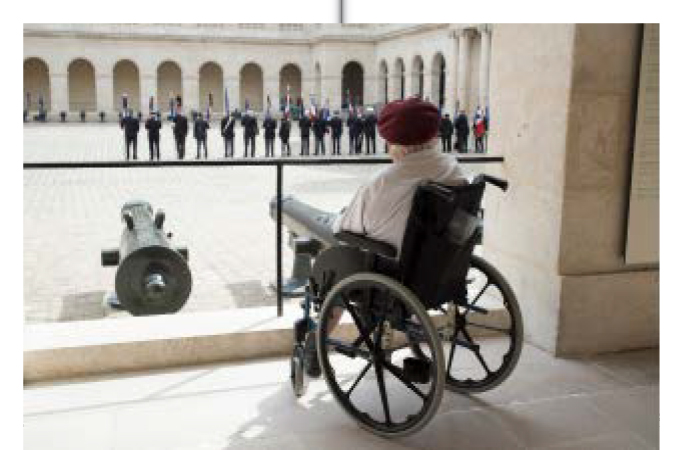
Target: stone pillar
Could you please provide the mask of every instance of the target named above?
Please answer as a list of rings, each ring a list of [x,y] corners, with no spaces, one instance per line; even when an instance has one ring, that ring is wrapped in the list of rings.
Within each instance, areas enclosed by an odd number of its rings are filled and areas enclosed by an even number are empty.
[[[168,98],[157,98],[157,78],[155,72],[146,72],[140,74],[140,100],[141,110],[146,113],[149,111],[149,100],[150,96],[154,96],[154,108],[159,111],[164,115],[168,108]]]
[[[491,36],[491,25],[485,24],[480,26],[481,44],[479,70],[479,104],[483,108],[489,105],[489,84],[490,62]]]
[[[494,204],[487,204],[483,256],[503,273],[520,300],[527,342],[561,355],[585,354],[655,346],[659,343],[659,266],[632,266],[624,262],[624,222],[628,205],[630,171],[642,25],[632,24],[527,25],[496,24],[491,63],[491,104],[495,106],[494,120],[496,133],[491,135],[488,148],[506,151],[504,164],[494,170],[510,181],[510,189],[503,195],[498,194]],[[542,73],[543,90],[537,87]]]
[[[447,109],[452,116],[455,112],[456,108],[457,92],[457,78],[459,62],[459,35],[455,30],[450,33],[450,47],[446,62],[447,66],[445,95],[446,97],[446,105]]]
[[[468,29],[464,29],[459,32],[458,64],[457,79],[457,101],[460,109],[464,109],[469,115],[469,103],[468,94],[469,78],[468,74],[469,70],[470,46],[471,33]]]
[[[107,72],[96,74],[96,93],[97,113],[103,111],[108,115],[114,113],[113,86],[113,79],[111,71]]]
[[[224,88],[227,88],[228,94],[228,107],[231,112],[237,109],[242,110],[243,106],[244,105],[240,105],[239,88],[239,73],[231,74],[225,69],[223,81],[224,83]],[[224,91],[221,95],[225,95]]]
[[[273,74],[264,74],[264,84],[263,103],[263,107],[262,111],[265,113],[267,109],[267,102],[268,96],[270,96],[271,104],[271,113],[277,113],[279,110],[279,73]]]
[[[183,96],[182,94],[183,102],[183,110],[185,114],[190,115],[192,110],[199,111],[199,82],[197,73],[187,74],[183,73],[182,84]]]
[[[68,95],[68,74],[65,72],[57,72],[52,69],[49,73],[51,102],[51,109],[50,113],[58,117],[60,112],[64,111],[68,112],[69,108]]]

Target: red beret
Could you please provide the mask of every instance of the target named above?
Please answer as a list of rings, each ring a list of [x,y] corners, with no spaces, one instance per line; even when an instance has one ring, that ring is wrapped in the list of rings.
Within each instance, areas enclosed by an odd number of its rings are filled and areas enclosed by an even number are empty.
[[[439,111],[432,103],[426,102],[416,97],[412,97],[405,100],[399,100],[388,103],[382,110],[378,122],[379,135],[390,143],[404,145],[416,145],[428,142],[437,135],[439,123]]]

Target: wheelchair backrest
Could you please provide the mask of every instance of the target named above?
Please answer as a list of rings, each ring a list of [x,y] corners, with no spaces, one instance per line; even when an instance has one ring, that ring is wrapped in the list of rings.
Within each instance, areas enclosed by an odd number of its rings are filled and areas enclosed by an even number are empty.
[[[419,185],[414,195],[403,241],[399,263],[401,282],[412,290],[427,308],[435,308],[457,297],[466,295],[466,277],[473,249],[481,229],[479,212],[485,186],[485,182],[479,177],[470,184],[458,186],[448,186],[433,182],[425,182]]]

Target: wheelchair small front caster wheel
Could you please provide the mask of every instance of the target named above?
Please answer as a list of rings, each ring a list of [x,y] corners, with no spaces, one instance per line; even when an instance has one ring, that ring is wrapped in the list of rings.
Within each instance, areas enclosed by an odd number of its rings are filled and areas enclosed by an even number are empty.
[[[305,391],[304,366],[304,349],[302,345],[295,345],[291,359],[291,370],[290,377],[294,394],[298,398],[304,395]]]

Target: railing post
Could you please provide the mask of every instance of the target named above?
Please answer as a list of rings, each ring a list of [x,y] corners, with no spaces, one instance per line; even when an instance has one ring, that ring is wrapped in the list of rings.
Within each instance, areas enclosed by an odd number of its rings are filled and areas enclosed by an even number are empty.
[[[276,253],[277,263],[276,261],[277,279],[276,285],[277,293],[277,306],[278,318],[283,315],[282,282],[282,179],[283,165],[279,161],[276,165],[277,204],[276,237]]]

